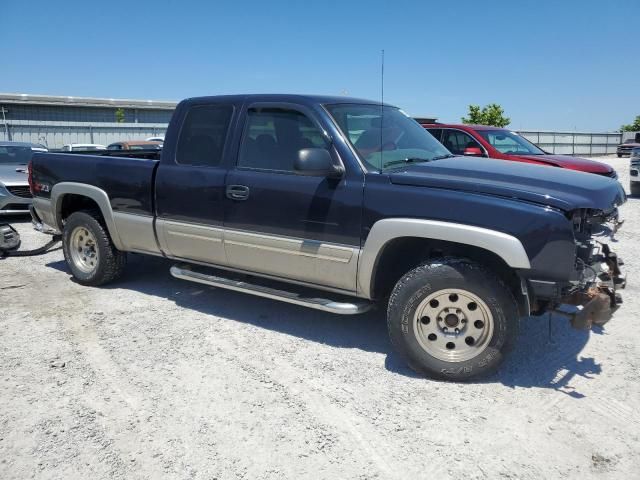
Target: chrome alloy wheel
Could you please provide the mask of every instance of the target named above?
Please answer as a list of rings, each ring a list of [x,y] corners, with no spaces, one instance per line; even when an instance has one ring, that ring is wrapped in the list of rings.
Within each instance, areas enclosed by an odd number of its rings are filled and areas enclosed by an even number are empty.
[[[448,362],[462,362],[475,357],[487,347],[493,335],[494,326],[493,317],[486,303],[473,293],[462,289],[444,289],[432,293],[421,302],[415,312],[413,326],[417,338],[422,348],[430,355],[440,360]]]
[[[86,273],[90,273],[94,271],[98,264],[98,252],[96,238],[89,230],[83,227],[77,227],[71,232],[70,244],[69,248],[71,259],[76,267]]]

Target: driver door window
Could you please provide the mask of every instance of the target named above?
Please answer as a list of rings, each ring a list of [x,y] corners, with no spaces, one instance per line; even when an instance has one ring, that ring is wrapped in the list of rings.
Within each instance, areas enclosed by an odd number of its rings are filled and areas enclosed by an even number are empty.
[[[294,162],[299,150],[305,148],[328,148],[322,131],[313,124],[311,120],[299,111],[279,108],[250,108],[247,113],[247,121],[237,166],[254,169],[287,172],[294,171]]]
[[[463,155],[465,148],[473,147],[476,148],[481,148],[480,144],[468,134],[458,130],[450,130],[444,129],[441,143],[452,153],[456,155]]]

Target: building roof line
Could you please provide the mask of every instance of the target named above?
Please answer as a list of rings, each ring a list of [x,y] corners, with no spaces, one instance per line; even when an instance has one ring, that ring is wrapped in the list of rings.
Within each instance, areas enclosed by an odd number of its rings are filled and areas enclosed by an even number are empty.
[[[178,102],[172,101],[144,100],[128,99],[97,98],[89,97],[59,96],[30,94],[8,93],[0,93],[0,104],[19,104],[38,105],[61,106],[98,107],[132,108],[149,109],[173,110],[176,106]]]

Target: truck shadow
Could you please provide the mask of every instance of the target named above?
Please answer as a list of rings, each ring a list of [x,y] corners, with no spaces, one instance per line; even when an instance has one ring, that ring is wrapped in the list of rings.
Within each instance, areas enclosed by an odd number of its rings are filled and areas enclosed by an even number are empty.
[[[114,285],[100,288],[127,289],[171,300],[183,308],[252,325],[339,348],[353,348],[386,354],[385,367],[390,371],[409,377],[419,378],[393,350],[388,339],[384,309],[376,309],[366,314],[354,316],[340,316],[226,290],[212,288],[172,278],[168,271],[173,262],[161,258],[131,255],[128,267],[123,277]],[[573,390],[570,384],[575,376],[590,378],[601,372],[601,366],[592,358],[579,358],[580,353],[588,341],[590,333],[573,330],[564,318],[553,318],[550,336],[547,316],[529,318],[522,321],[520,338],[513,351],[498,372],[474,383],[501,383],[510,387],[549,388],[557,390],[580,399],[583,395]],[[65,261],[55,261],[46,266],[70,274]]]

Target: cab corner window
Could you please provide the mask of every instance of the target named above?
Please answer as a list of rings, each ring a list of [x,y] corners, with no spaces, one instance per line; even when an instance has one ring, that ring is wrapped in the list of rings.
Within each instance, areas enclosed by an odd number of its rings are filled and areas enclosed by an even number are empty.
[[[258,169],[281,171],[293,171],[295,159],[300,149],[307,148],[327,148],[327,144],[323,133],[309,118],[299,111],[281,108],[250,108],[247,112],[247,119],[237,166]]]
[[[207,105],[191,107],[186,116],[178,139],[176,155],[176,162],[184,165],[216,167],[221,164],[226,138],[234,108],[230,105]]]

